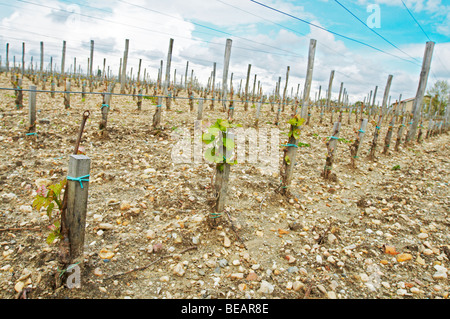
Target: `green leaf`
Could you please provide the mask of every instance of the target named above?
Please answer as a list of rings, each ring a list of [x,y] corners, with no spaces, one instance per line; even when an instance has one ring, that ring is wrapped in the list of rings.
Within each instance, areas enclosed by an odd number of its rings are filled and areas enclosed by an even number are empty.
[[[295,139],[299,139],[300,137],[300,129],[295,129],[292,134]]]
[[[48,215],[51,219],[53,209],[54,207],[54,203],[52,202],[48,205],[47,210],[47,217]]]
[[[209,133],[204,133],[202,136],[202,140],[205,144],[209,144],[215,140],[215,136],[213,134]]]
[[[290,159],[288,155],[286,155],[284,161],[285,159],[286,164],[289,165],[291,164]]]
[[[46,240],[47,244],[50,244],[48,245],[52,244],[55,239],[56,239],[57,236],[58,235],[53,232],[49,234]]]
[[[233,140],[233,139],[228,138],[224,138],[224,140],[223,144],[226,148],[231,150],[234,149],[235,145],[234,141]]]

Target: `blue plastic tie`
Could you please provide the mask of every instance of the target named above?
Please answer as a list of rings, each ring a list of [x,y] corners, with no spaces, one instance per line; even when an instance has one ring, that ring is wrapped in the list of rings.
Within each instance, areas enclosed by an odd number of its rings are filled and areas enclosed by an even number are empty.
[[[33,133],[26,133],[27,136],[33,135],[37,135],[37,133],[35,132],[31,132]]]
[[[103,109],[105,107],[109,107],[109,105],[107,104],[102,104],[101,109]]]
[[[229,107],[230,110],[234,110],[234,107]]]
[[[286,144],[282,144],[281,146],[286,146],[297,147],[298,149],[298,145],[294,144],[288,144],[290,143]]]
[[[365,133],[365,131],[360,129],[359,132],[364,133]]]
[[[377,127],[375,128],[379,130],[381,128],[379,126],[375,126]]]
[[[157,107],[162,107],[162,105],[160,104],[158,105],[155,106]]]
[[[336,139],[337,140],[340,138],[333,136],[328,137],[331,139]]]
[[[82,182],[84,181],[85,182],[89,182],[89,176],[91,175],[87,174],[89,175],[85,175],[80,177],[75,178],[73,177],[67,176],[67,180],[76,181],[78,181],[80,184],[81,188],[83,188]]]

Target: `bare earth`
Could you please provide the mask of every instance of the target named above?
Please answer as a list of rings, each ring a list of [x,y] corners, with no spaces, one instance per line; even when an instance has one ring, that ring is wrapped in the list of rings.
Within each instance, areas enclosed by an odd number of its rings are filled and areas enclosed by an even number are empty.
[[[231,169],[226,213],[221,216],[213,228],[210,220],[212,164],[206,163],[173,164],[170,151],[177,140],[175,132],[180,128],[193,129],[197,111],[190,113],[187,100],[172,102],[172,111],[162,110],[163,132],[156,136],[151,126],[155,105],[145,99],[139,112],[132,97],[114,96],[110,104],[107,137],[99,134],[101,95],[88,95],[83,102],[79,94],[71,95],[71,109],[65,110],[62,94],[37,93],[38,136],[26,136],[28,120],[28,93],[24,94],[24,109],[16,110],[13,91],[1,90],[0,98],[0,299],[13,299],[26,294],[26,298],[135,299],[189,299],[196,298],[259,299],[264,298],[309,299],[447,299],[450,291],[447,271],[450,267],[450,231],[449,200],[450,135],[446,133],[432,137],[408,147],[381,155],[387,124],[382,125],[375,162],[366,159],[375,125],[369,122],[356,169],[350,168],[349,144],[339,141],[333,170],[338,181],[325,181],[320,175],[325,164],[326,146],[324,140],[331,132],[330,114],[326,113],[323,124],[319,124],[318,112],[314,110],[310,124],[303,128],[300,141],[311,145],[298,148],[297,165],[289,199],[276,192],[280,184],[279,174],[265,174],[264,168],[248,163],[234,165]],[[85,245],[85,258],[81,270],[81,287],[69,289],[66,285],[55,289],[55,278],[59,273],[57,255],[58,243],[46,244],[50,222],[44,210],[39,212],[31,207],[40,178],[55,184],[67,176],[68,155],[72,153],[83,110],[90,110],[91,115],[86,125],[81,145],[92,160]],[[247,127],[253,125],[256,109],[250,106],[246,115],[240,102],[235,107],[235,122]],[[340,136],[352,141],[359,126],[353,114],[349,126],[345,112]],[[204,106],[204,123],[227,117],[217,102],[212,112],[207,101]],[[266,104],[261,113],[260,127],[273,128],[276,116]],[[289,111],[285,111],[281,123],[280,145],[287,141]],[[11,88],[9,77],[0,74],[0,86]],[[101,258],[103,252],[111,259]],[[31,83],[26,78],[24,88]],[[389,254],[393,249],[400,254]]]

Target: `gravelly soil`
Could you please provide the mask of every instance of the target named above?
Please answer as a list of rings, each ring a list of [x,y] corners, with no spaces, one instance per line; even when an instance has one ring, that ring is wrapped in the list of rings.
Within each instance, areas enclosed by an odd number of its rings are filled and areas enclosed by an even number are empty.
[[[368,161],[367,156],[375,124],[369,123],[356,168],[351,169],[349,146],[345,141],[338,144],[333,171],[338,179],[334,181],[324,180],[320,175],[325,164],[326,146],[324,140],[332,131],[328,112],[322,124],[318,124],[318,112],[313,111],[310,124],[303,127],[300,141],[311,145],[299,148],[290,198],[277,193],[280,182],[278,172],[270,173],[258,164],[245,163],[232,166],[226,212],[212,225],[209,215],[212,199],[211,185],[212,165],[206,162],[174,164],[171,157],[172,146],[177,142],[176,132],[181,128],[193,129],[197,113],[189,111],[187,100],[174,101],[171,111],[163,110],[162,116],[164,129],[157,135],[151,126],[155,105],[145,99],[139,112],[132,97],[114,96],[110,104],[107,135],[99,134],[101,95],[88,95],[84,102],[79,95],[71,95],[71,109],[65,110],[62,94],[37,93],[38,120],[37,136],[26,136],[28,116],[28,93],[24,94],[24,109],[16,110],[13,91],[0,91],[0,98],[0,222],[0,299],[16,298],[26,290],[28,299],[79,298],[83,299],[144,298],[170,299],[213,298],[244,299],[250,298],[373,299],[407,298],[424,299],[448,298],[450,288],[447,276],[450,255],[449,176],[449,133],[443,133],[386,155],[380,154],[387,127],[386,122],[382,125],[376,161]],[[31,208],[39,180],[56,183],[67,176],[68,155],[72,152],[83,110],[91,111],[81,144],[92,161],[91,168],[84,262],[81,268],[81,287],[70,289],[65,285],[55,289],[55,278],[59,273],[56,244],[46,244],[50,222],[45,212]],[[234,120],[246,127],[253,125],[256,108],[251,107],[245,114],[241,104],[237,102]],[[340,136],[353,141],[358,126],[353,115],[349,125],[345,113]],[[272,129],[276,116],[266,104],[261,113],[260,127]],[[205,103],[204,123],[226,117],[218,106],[212,111]],[[286,142],[288,112],[284,112],[280,127],[280,144]],[[9,79],[2,74],[0,80],[1,87],[10,87]],[[99,258],[102,252],[110,253],[111,259]],[[393,248],[399,254],[389,254]],[[24,88],[30,84],[26,78]]]

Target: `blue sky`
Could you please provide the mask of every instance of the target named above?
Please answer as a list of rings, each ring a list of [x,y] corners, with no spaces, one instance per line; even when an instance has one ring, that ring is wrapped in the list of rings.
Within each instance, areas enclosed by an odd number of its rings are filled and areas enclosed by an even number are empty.
[[[251,79],[256,75],[266,93],[272,93],[279,76],[284,84],[287,65],[291,68],[288,88],[295,93],[298,85],[303,90],[310,39],[317,39],[317,45],[313,79],[312,97],[321,86],[324,95],[331,69],[336,71],[333,87],[333,97],[337,96],[342,81],[351,101],[362,100],[377,85],[380,99],[389,74],[394,75],[390,94],[393,101],[401,94],[405,98],[413,97],[416,93],[425,44],[430,39],[436,43],[429,80],[429,87],[437,80],[450,80],[450,0],[343,0],[292,1],[282,0],[189,0],[171,0],[165,1],[143,0],[80,1],[0,0],[0,54],[4,65],[6,43],[10,43],[10,56],[16,56],[17,61],[21,60],[22,41],[26,43],[26,62],[28,67],[31,55],[38,64],[40,40],[44,42],[46,67],[52,57],[56,68],[60,67],[62,41],[67,40],[67,55],[66,68],[70,69],[75,57],[79,69],[86,71],[90,40],[95,40],[94,67],[102,67],[104,57],[113,74],[117,73],[120,59],[123,54],[125,39],[130,39],[129,71],[133,66],[135,75],[140,58],[151,80],[156,78],[161,59],[165,62],[170,37],[174,39],[172,71],[177,70],[177,83],[184,76],[187,61],[189,61],[189,76],[192,69],[199,82],[206,85],[215,61],[217,65],[217,83],[221,79],[226,38],[233,39],[230,70],[233,75],[233,84],[236,90],[241,80],[245,83],[248,64],[252,64]]]

